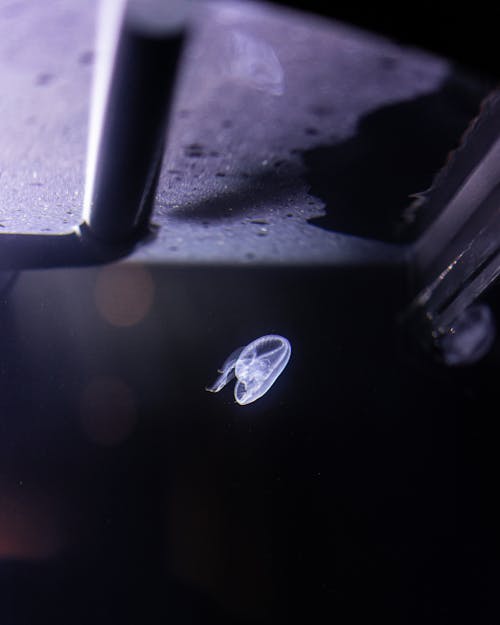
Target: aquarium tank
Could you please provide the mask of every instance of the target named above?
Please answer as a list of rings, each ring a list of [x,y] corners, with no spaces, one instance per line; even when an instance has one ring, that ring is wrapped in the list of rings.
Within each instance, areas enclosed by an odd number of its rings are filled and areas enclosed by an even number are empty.
[[[416,7],[396,8],[391,20],[350,7],[226,0],[46,0],[0,0],[0,625],[74,624],[267,625],[305,624],[489,625],[499,621],[500,519],[496,503],[500,432],[494,412],[500,357],[496,329],[500,308],[496,278],[500,270],[497,198],[500,175],[500,107],[494,63],[486,53],[492,26],[475,52],[456,41],[481,21],[455,9],[455,28],[443,29],[449,14],[422,15]]]

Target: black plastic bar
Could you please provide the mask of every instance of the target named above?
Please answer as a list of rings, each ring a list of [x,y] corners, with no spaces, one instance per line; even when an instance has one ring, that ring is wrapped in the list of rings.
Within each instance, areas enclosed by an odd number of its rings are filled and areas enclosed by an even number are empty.
[[[185,3],[178,0],[142,1],[138,0],[126,6],[119,31],[106,102],[96,104],[105,106],[95,165],[92,169],[92,179],[85,182],[92,187],[85,216],[89,232],[102,242],[113,243],[128,241],[137,238],[148,222],[162,158],[167,124],[177,71],[186,29],[184,13]]]
[[[3,271],[12,271],[66,267],[90,266],[115,261],[126,256],[132,249],[130,243],[105,244],[87,233],[85,228],[76,228],[72,231],[62,234],[25,234],[5,233],[0,236],[0,289],[2,281],[1,277]]]

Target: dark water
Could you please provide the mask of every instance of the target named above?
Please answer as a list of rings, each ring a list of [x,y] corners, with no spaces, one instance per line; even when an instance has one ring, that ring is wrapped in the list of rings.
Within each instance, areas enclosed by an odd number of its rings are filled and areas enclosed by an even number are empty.
[[[0,618],[2,625],[46,623],[134,623],[210,624],[313,623],[484,624],[498,621],[499,517],[495,504],[498,468],[498,428],[494,404],[499,354],[494,350],[482,364],[457,371],[444,369],[413,352],[398,321],[405,291],[403,274],[396,269],[362,267],[340,270],[147,268],[125,276],[123,293],[109,288],[121,279],[93,270],[26,273],[1,304],[2,352],[0,359]],[[216,369],[232,350],[267,332],[285,335],[292,344],[292,357],[283,374],[264,397],[247,407],[235,405],[230,388],[213,395],[203,389],[215,379]]]

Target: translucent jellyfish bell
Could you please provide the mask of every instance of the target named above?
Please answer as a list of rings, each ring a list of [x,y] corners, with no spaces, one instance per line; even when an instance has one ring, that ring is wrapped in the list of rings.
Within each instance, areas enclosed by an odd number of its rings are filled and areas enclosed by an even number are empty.
[[[289,360],[291,353],[291,345],[287,339],[279,335],[266,335],[253,341],[245,347],[235,350],[226,360],[219,371],[220,375],[212,385],[205,389],[211,392],[218,392],[230,381],[236,376],[237,380],[234,391],[236,402],[241,405],[245,405],[254,402],[265,394],[283,371]]]
[[[456,319],[450,332],[442,337],[439,343],[442,360],[449,366],[471,365],[477,362],[487,354],[493,345],[496,334],[495,320],[490,308],[484,304],[473,304],[468,308]]]

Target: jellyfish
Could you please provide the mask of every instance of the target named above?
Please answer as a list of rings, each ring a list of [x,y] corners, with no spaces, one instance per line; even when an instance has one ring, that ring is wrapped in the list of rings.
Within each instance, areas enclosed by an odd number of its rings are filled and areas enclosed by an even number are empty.
[[[219,370],[220,375],[211,386],[206,387],[207,391],[218,392],[228,384],[234,377],[237,381],[234,390],[234,396],[237,404],[244,405],[254,402],[265,394],[283,371],[289,360],[291,353],[291,345],[287,339],[279,335],[266,335],[256,339],[244,347],[240,347],[231,353]]]
[[[251,87],[275,96],[281,96],[284,92],[284,71],[272,46],[259,38],[240,31],[232,31],[232,45],[228,55],[229,63],[229,75]]]
[[[455,321],[449,332],[442,337],[438,343],[441,353],[441,357],[445,364],[450,366],[471,365],[483,358],[490,350],[495,340],[496,330],[494,317],[490,308],[484,304],[473,304],[462,313]]]

